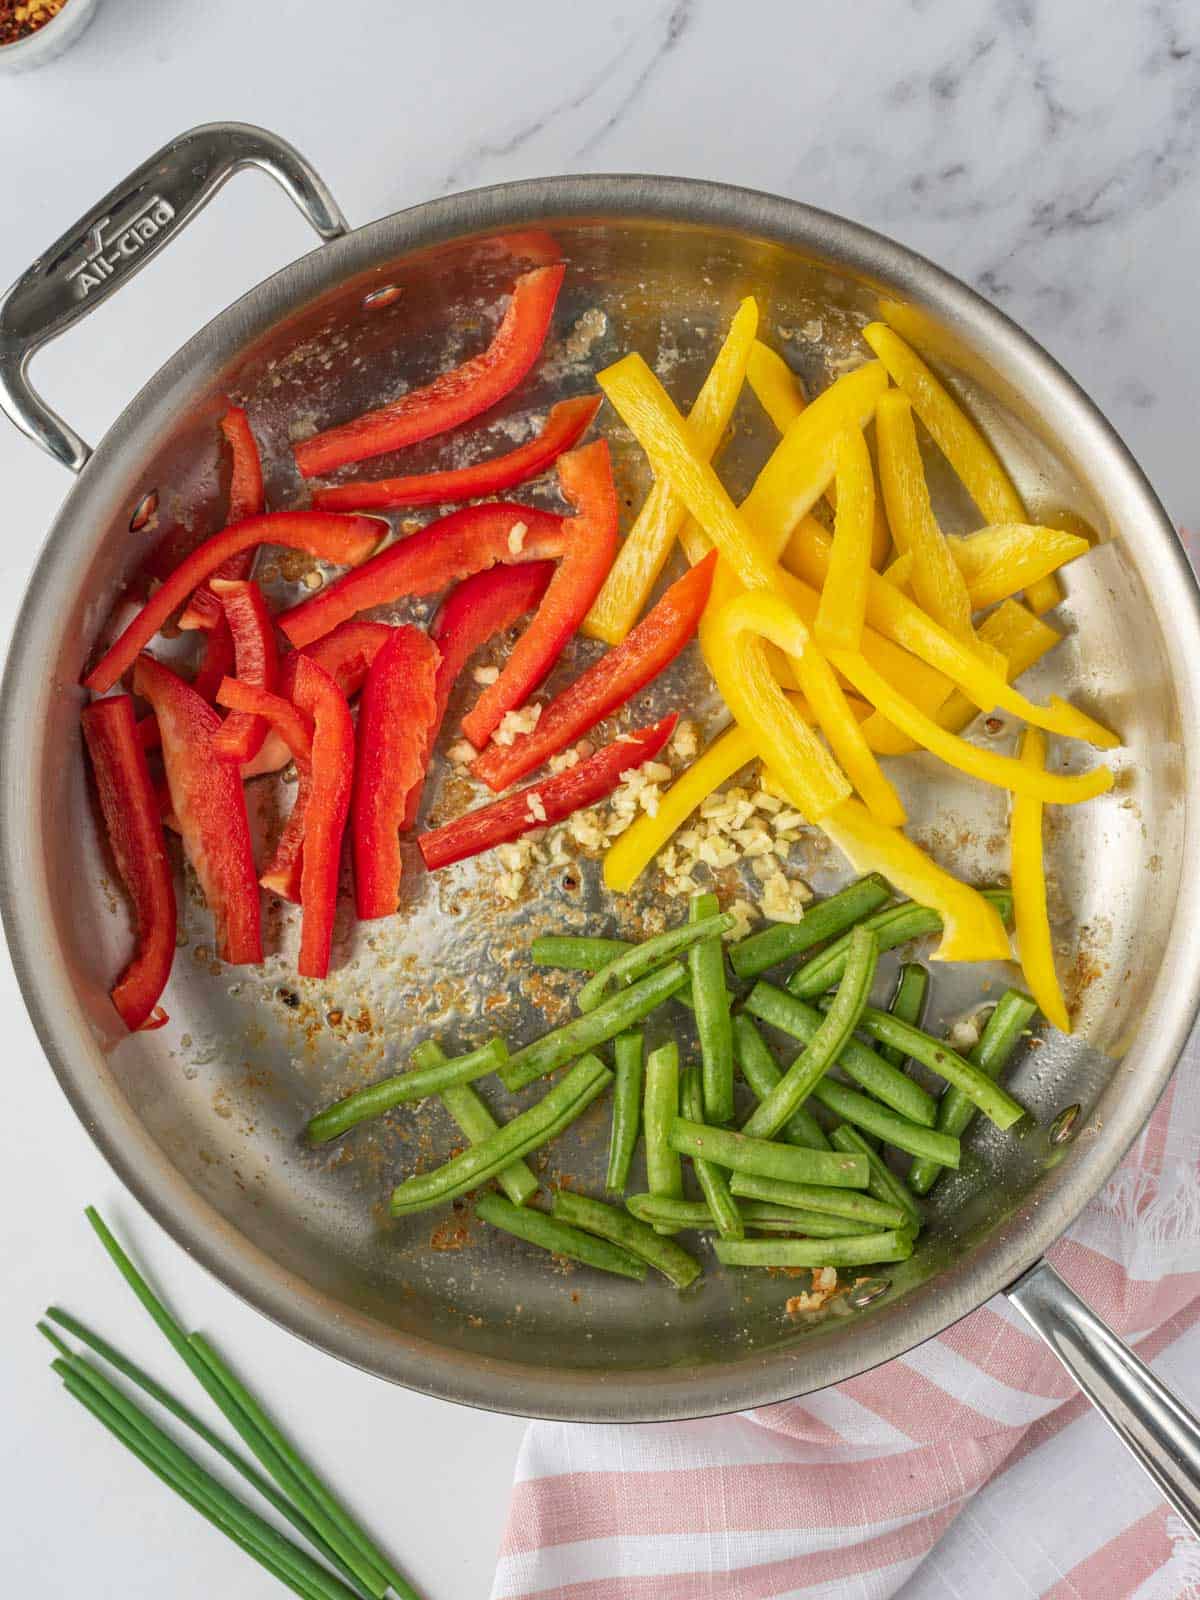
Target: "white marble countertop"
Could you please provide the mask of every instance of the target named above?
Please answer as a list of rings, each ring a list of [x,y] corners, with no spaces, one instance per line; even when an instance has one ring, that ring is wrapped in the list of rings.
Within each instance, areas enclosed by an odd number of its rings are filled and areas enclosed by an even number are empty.
[[[655,171],[721,179],[808,200],[885,230],[966,278],[1027,326],[1093,394],[1141,459],[1176,521],[1200,523],[1200,484],[1195,475],[1195,372],[1200,343],[1194,264],[1199,256],[1200,16],[1182,0],[1136,0],[1103,9],[1081,0],[883,0],[852,6],[706,0],[571,7],[533,0],[496,10],[471,0],[389,6],[364,0],[305,0],[255,7],[233,0],[102,0],[91,29],[66,57],[0,91],[0,147],[8,153],[0,280],[7,283],[71,220],[162,141],[193,124],[226,117],[260,122],[294,140],[321,169],[353,223],[459,188],[557,171]],[[75,1304],[164,1372],[153,1331],[98,1255],[80,1211],[92,1199],[128,1230],[192,1323],[215,1330],[271,1400],[305,1402],[290,1421],[432,1600],[486,1595],[521,1425],[393,1390],[323,1358],[256,1316],[184,1259],[115,1183],[51,1079],[6,965],[0,976],[9,1133],[0,1174],[0,1480],[5,1502],[0,1537],[6,1591],[35,1599],[81,1594],[193,1598],[266,1594],[266,1580],[57,1397],[32,1321],[48,1301]],[[261,178],[235,182],[160,263],[37,362],[38,383],[86,437],[97,438],[141,382],[205,319],[312,242],[290,204]],[[63,472],[4,425],[0,432],[6,522],[0,548],[0,636],[7,637],[36,548],[67,486]]]

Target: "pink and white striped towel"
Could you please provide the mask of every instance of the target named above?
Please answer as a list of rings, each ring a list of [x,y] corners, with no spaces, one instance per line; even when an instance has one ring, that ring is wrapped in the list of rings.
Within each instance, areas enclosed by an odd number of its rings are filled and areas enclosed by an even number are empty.
[[[1001,1297],[915,1351],[874,1372],[796,1401],[741,1415],[673,1425],[617,1426],[531,1424],[524,1441],[491,1600],[815,1600],[829,1595],[855,1600],[1200,1600],[1200,1547],[1066,1378],[1049,1352]],[[1061,1274],[1195,1409],[1200,1405],[1200,1029],[1147,1128],[1107,1187],[1049,1254]]]

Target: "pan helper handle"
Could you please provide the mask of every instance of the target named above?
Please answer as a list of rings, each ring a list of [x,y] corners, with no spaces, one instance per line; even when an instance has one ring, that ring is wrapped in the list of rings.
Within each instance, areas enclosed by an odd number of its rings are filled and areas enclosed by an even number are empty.
[[[92,452],[86,442],[40,398],[27,379],[28,362],[40,347],[78,322],[150,261],[202,209],[230,176],[248,167],[265,171],[280,184],[325,242],[347,233],[348,223],[319,175],[291,144],[259,127],[228,122],[202,125],[179,136],[154,154],[51,245],[0,299],[0,405],[17,427],[75,473],[81,470]]]

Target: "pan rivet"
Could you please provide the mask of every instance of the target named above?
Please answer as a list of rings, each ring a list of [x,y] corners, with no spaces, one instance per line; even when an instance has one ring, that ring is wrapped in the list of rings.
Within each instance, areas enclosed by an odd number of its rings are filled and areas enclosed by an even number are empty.
[[[152,490],[143,496],[135,508],[130,519],[129,528],[131,532],[139,532],[143,530],[157,511],[159,498],[157,490]]]
[[[393,303],[399,298],[403,291],[398,285],[389,284],[371,291],[364,296],[362,304],[364,310],[371,310],[383,308]]]
[[[1080,1103],[1074,1103],[1061,1110],[1050,1125],[1049,1139],[1051,1144],[1057,1146],[1065,1144],[1073,1137],[1082,1109]]]
[[[884,1278],[867,1278],[858,1282],[847,1294],[847,1303],[856,1309],[864,1309],[885,1294],[891,1287],[891,1280]]]

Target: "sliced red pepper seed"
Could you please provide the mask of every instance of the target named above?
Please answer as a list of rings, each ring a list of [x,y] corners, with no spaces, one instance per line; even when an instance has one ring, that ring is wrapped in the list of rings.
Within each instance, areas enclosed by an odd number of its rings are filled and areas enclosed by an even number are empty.
[[[247,519],[225,529],[203,542],[171,573],[82,682],[96,693],[106,693],[135,661],[139,653],[196,588],[211,577],[218,567],[232,555],[268,542],[306,551],[316,557],[344,565],[355,565],[366,560],[381,535],[381,524],[372,518],[313,512],[280,512]]]
[[[245,409],[230,406],[221,418],[220,429],[231,452],[231,468],[226,525],[232,525],[265,510],[265,497],[261,460]],[[179,618],[181,629],[210,628],[216,625],[221,615],[220,603],[208,588],[202,587],[195,592]],[[254,563],[254,550],[247,550],[232,556],[218,568],[212,577],[230,581],[247,578]]]
[[[210,591],[222,606],[233,641],[236,675],[242,682],[269,690],[274,689],[278,676],[278,655],[271,617],[259,586],[250,580],[229,580],[213,577]],[[244,710],[233,710],[214,737],[213,748],[220,757],[242,763],[250,761],[261,747],[267,730],[267,723],[260,717]]]
[[[518,277],[498,330],[487,349],[461,365],[389,404],[295,444],[294,454],[302,476],[310,477],[438,435],[488,410],[512,390],[531,369],[544,343],[566,267],[559,265],[539,267]]]
[[[410,792],[421,784],[436,708],[437,645],[420,629],[399,626],[375,657],[363,687],[358,714],[357,743],[351,816],[357,917],[366,920],[392,915],[397,908],[402,870],[399,836]]]
[[[711,590],[716,554],[712,552],[671,586],[621,643],[609,650],[545,707],[535,727],[506,746],[493,743],[474,762],[472,772],[496,793],[517,781],[573,742],[659,674],[678,655],[693,636]]]
[[[576,508],[576,515],[562,526],[563,556],[532,622],[512,649],[498,679],[485,689],[462,723],[464,735],[481,750],[508,712],[521,706],[549,672],[589,610],[612,565],[618,545],[618,507],[607,442],[600,440],[559,458],[558,473],[562,491]]]
[[[554,571],[554,563],[547,561],[517,566],[497,566],[472,576],[454,587],[435,615],[429,631],[440,652],[435,689],[435,713],[425,749],[425,768],[442,726],[450,694],[469,658],[475,651],[539,604]],[[405,830],[414,826],[423,784],[418,783],[410,792],[403,823]]]
[[[214,943],[219,959],[235,964],[261,962],[262,956],[259,897],[242,781],[236,765],[212,759],[211,740],[221,725],[219,717],[191,686],[150,655],[137,657],[133,690],[151,702],[162,734],[163,757],[172,806],[187,854],[195,870],[214,922]]]
[[[295,661],[292,696],[295,706],[313,719],[314,732],[309,791],[305,800],[301,879],[302,927],[297,969],[300,976],[322,978],[328,974],[335,916],[342,841],[349,811],[355,759],[354,729],[348,702],[330,675],[302,654]]]
[[[600,396],[587,396],[557,403],[551,410],[537,436],[508,453],[459,469],[372,481],[358,481],[314,490],[313,508],[327,510],[379,509],[455,503],[492,495],[538,476],[566,451],[576,445],[593,420],[602,401]]]
[[[656,724],[616,740],[585,761],[417,838],[426,866],[432,871],[485,851],[556,822],[603,799],[619,785],[623,773],[654,757],[663,747],[673,732],[678,717],[673,712]]]
[[[102,813],[118,871],[133,903],[136,929],[135,954],[111,991],[112,1003],[130,1031],[159,1026],[168,1019],[157,1005],[170,973],[176,942],[176,904],[172,877],[155,790],[137,728],[131,696],[119,695],[91,703],[82,713],[83,732],[92,764]]]

